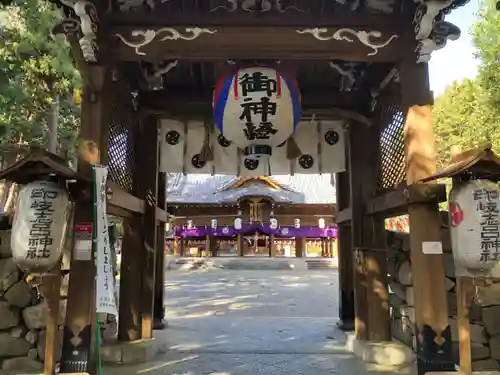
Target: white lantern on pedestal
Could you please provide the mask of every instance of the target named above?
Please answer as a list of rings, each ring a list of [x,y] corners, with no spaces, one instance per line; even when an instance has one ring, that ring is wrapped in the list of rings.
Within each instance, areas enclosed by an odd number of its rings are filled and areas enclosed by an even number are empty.
[[[325,223],[325,219],[324,218],[320,218],[318,221],[318,227],[321,229],[325,229],[326,225]]]
[[[217,221],[216,219],[212,219],[211,222],[211,228],[214,230],[218,229],[217,228]]]
[[[278,222],[276,218],[271,218],[270,221],[270,228],[274,230],[278,228]]]
[[[14,262],[23,270],[35,273],[43,273],[48,271],[57,264],[61,257],[65,241],[69,218],[71,204],[67,190],[55,183],[46,181],[36,181],[23,186],[20,191],[14,217],[11,235],[11,247]]]
[[[500,190],[495,183],[485,180],[473,180],[452,189],[449,196],[449,212],[451,239],[454,258],[457,265],[457,276],[460,271],[460,266],[471,272],[482,272],[491,270],[500,260]],[[426,252],[425,246],[422,251]]]
[[[234,221],[234,227],[236,230],[240,230],[242,227],[242,222],[241,218],[237,217]]]
[[[294,227],[296,228],[300,228],[300,220],[301,219],[297,218],[295,219],[294,220]]]

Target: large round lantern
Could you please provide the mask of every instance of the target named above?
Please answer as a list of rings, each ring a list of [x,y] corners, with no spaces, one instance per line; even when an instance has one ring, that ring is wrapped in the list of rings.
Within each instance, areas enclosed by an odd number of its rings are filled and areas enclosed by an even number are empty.
[[[13,222],[11,237],[11,248],[14,262],[23,270],[35,273],[43,273],[48,271],[57,264],[61,257],[64,246],[68,224],[71,204],[67,190],[54,183],[46,181],[35,181],[24,186],[20,190]]]
[[[294,79],[273,68],[267,67],[240,68],[224,76],[219,80],[213,95],[213,107],[216,127],[224,139],[219,141],[222,147],[228,146],[230,142],[243,149],[246,156],[250,158],[258,158],[272,155],[272,148],[283,144],[293,133],[301,115],[301,96],[297,85]]]
[[[500,258],[500,191],[495,183],[485,180],[474,180],[452,189],[449,198],[449,215],[452,247],[455,260],[463,267],[473,272],[489,270],[495,266]]]

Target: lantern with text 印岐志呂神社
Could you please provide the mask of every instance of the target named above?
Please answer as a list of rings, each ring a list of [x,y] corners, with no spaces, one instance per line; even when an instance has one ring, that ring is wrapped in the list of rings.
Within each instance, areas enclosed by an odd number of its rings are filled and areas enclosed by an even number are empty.
[[[71,203],[67,190],[55,183],[46,181],[36,181],[23,186],[20,190],[13,222],[11,240],[13,260],[22,270],[42,274],[47,272],[60,261],[65,241],[71,207]]]
[[[214,91],[213,100],[214,119],[218,132],[227,140],[243,150],[246,156],[252,158],[258,158],[272,155],[272,149],[284,143],[293,133],[300,119],[301,113],[301,97],[296,81],[279,70],[269,67],[253,67],[237,69],[222,77],[218,82]]]
[[[500,190],[495,183],[485,180],[472,180],[452,189],[449,196],[449,219],[453,254],[457,267],[456,272],[458,276],[467,276],[467,273],[473,273],[488,274],[498,263],[500,259]]]

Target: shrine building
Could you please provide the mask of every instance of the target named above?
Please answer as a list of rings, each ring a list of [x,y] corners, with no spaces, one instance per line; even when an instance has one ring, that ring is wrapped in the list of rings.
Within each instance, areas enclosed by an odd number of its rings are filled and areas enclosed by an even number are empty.
[[[335,192],[333,176],[329,174],[262,177],[235,177],[219,175],[193,175],[185,176],[178,174],[170,176],[167,194],[167,208],[173,215],[167,237],[167,248],[170,253],[182,256],[250,256],[281,257],[337,257],[337,228],[335,222]]]

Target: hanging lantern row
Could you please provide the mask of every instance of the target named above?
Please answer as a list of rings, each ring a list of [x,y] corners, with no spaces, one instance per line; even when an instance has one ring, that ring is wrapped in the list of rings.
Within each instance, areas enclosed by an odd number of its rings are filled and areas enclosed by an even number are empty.
[[[238,210],[238,215],[234,221],[234,228],[239,231],[242,227],[243,222],[241,218],[242,212]],[[278,228],[278,221],[276,217],[274,217],[274,212],[271,212],[270,215],[271,216],[270,221],[270,228],[274,230]],[[326,222],[324,218],[320,218],[318,221],[318,226],[321,230],[326,228]],[[217,219],[211,219],[211,229],[216,230],[218,226],[218,222]],[[295,218],[294,221],[294,228],[301,228],[301,222],[299,218]],[[193,220],[187,220],[187,229],[191,229],[195,228]],[[168,232],[171,228],[171,225],[168,221],[166,224],[166,229]]]

